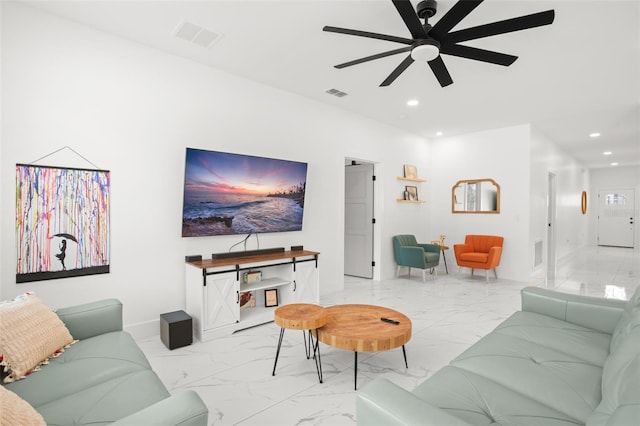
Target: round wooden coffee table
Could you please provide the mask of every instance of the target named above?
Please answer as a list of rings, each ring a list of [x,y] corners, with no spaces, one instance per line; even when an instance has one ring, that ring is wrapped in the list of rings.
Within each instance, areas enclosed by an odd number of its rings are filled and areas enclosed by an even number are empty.
[[[311,357],[311,348],[313,348],[313,354],[320,383],[322,383],[322,370],[318,340],[317,339],[317,329],[326,324],[327,320],[327,315],[324,307],[312,304],[299,303],[284,305],[277,308],[274,313],[274,322],[281,327],[274,365],[272,375],[275,376],[276,367],[283,338],[285,329],[302,330],[305,342],[305,348],[307,359]],[[316,333],[316,340],[315,345],[313,342],[313,333]],[[308,345],[306,338],[306,331],[308,331]]]
[[[402,347],[406,367],[408,367],[406,356],[406,351],[404,345],[411,339],[412,324],[410,319],[405,315],[392,309],[380,306],[359,304],[347,304],[324,308],[327,315],[327,321],[325,325],[318,329],[318,340],[330,346],[341,349],[354,351],[354,385],[357,389],[357,352],[377,352]],[[382,318],[397,322],[398,323],[384,322]]]

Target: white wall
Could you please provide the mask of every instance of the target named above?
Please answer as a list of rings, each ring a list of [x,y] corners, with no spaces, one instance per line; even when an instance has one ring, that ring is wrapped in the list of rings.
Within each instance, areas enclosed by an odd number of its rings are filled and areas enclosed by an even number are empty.
[[[588,215],[583,215],[581,211],[581,192],[589,189],[589,171],[579,163],[560,149],[541,133],[533,129],[532,134],[531,157],[531,183],[530,188],[532,213],[531,218],[530,264],[533,268],[533,245],[536,240],[543,240],[543,264],[536,268],[538,272],[546,272],[548,214],[547,210],[548,182],[549,173],[554,173],[556,184],[556,218],[555,222],[556,242],[556,259],[560,260],[576,249],[587,244],[587,236],[589,224]]]
[[[601,189],[624,188],[631,188],[635,190],[635,229],[634,242],[635,248],[640,248],[640,166],[633,167],[618,167],[595,169],[591,170],[591,183],[589,191],[589,205],[588,209],[589,219],[589,231],[588,238],[589,244],[597,244],[597,232],[598,194]]]
[[[472,233],[501,235],[505,237],[504,251],[498,271],[500,276],[526,282],[531,280],[533,275],[546,272],[548,174],[556,174],[556,233],[556,258],[560,259],[587,242],[588,218],[580,213],[580,197],[582,190],[589,188],[589,172],[528,124],[432,141],[432,172],[433,203],[431,207],[432,220],[429,231],[433,238],[442,233],[446,234],[449,247],[464,240],[464,235]],[[501,214],[451,214],[451,189],[457,180],[491,178],[501,186]],[[543,264],[534,269],[534,245],[536,240],[543,241]]]
[[[452,248],[448,253],[449,257],[450,273],[457,269],[453,252],[453,244],[464,242],[465,234],[477,234],[500,235],[505,238],[503,253],[498,271],[499,277],[523,280],[528,279],[530,270],[527,257],[529,236],[529,164],[530,130],[528,125],[492,130],[432,141],[431,179],[428,185],[432,195],[429,200],[431,207],[430,239],[437,239],[439,234],[446,234],[446,243]],[[490,178],[495,180],[501,187],[500,214],[452,214],[451,209],[451,190],[458,180]],[[462,273],[468,273],[468,269],[464,269]]]
[[[32,288],[52,307],[58,307],[114,296],[124,301],[126,327],[141,334],[156,332],[159,313],[185,308],[183,256],[224,251],[243,237],[233,236],[182,239],[180,235],[185,146],[309,162],[304,223],[302,232],[261,235],[262,248],[303,244],[305,248],[320,251],[321,293],[340,290],[343,286],[344,157],[363,158],[377,163],[379,189],[377,194],[380,276],[391,276],[394,270],[389,238],[396,232],[411,232],[424,235],[430,219],[426,205],[399,205],[395,200],[401,186],[395,177],[401,174],[403,163],[417,164],[419,172],[427,171],[429,152],[424,139],[344,111],[277,90],[67,21],[16,3],[2,2],[2,80],[1,209],[4,213],[0,222],[2,264],[0,296],[3,300]],[[111,171],[111,270],[109,274],[22,284],[15,284],[15,163],[30,163],[67,145],[98,166]],[[45,165],[92,167],[69,150],[64,150],[37,163]]]

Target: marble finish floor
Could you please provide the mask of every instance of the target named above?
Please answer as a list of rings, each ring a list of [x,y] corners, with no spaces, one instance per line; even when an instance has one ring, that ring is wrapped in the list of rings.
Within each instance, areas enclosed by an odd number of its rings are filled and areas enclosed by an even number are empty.
[[[411,318],[413,327],[412,339],[406,345],[408,364],[406,369],[401,349],[375,353],[359,353],[358,358],[358,389],[362,388],[377,377],[384,377],[409,390],[415,387],[491,330],[520,307],[519,290],[529,284],[571,293],[624,298],[628,298],[639,284],[640,258],[638,250],[615,248],[591,247],[582,249],[560,262],[553,280],[535,277],[527,282],[493,279],[487,284],[482,273],[471,278],[468,268],[457,273],[457,267],[450,265],[450,275],[446,275],[441,264],[438,277],[422,282],[420,273],[380,282],[345,277],[345,291],[322,296],[321,305],[349,303],[377,304],[399,310]],[[190,346],[169,351],[156,336],[138,342],[163,382],[171,393],[185,389],[196,390],[209,408],[209,423],[217,425],[355,425],[354,354],[320,344],[324,381],[321,385],[318,381],[314,361],[306,359],[301,331],[286,330],[275,377],[272,372],[279,331],[279,327],[270,323],[206,343],[196,342]]]

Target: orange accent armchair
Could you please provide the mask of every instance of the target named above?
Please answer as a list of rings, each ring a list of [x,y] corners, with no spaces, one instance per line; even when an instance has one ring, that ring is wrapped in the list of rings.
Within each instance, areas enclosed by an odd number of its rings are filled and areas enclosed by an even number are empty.
[[[488,272],[492,269],[497,280],[497,273],[496,268],[500,262],[503,246],[504,238],[500,236],[480,235],[466,235],[464,244],[454,244],[454,252],[458,266],[471,268],[472,277],[474,269],[484,269],[487,282],[489,281]]]

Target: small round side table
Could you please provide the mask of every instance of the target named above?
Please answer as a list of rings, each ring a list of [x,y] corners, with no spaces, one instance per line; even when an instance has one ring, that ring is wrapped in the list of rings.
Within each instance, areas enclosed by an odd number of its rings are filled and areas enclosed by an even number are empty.
[[[448,274],[448,269],[446,259],[445,251],[450,249],[449,248],[449,247],[444,245],[440,245],[440,247],[442,254],[445,266],[446,273]]]
[[[272,375],[275,376],[276,367],[283,338],[285,329],[302,330],[305,344],[305,348],[307,359],[311,358],[311,348],[313,348],[313,354],[320,383],[323,381],[319,343],[317,337],[317,329],[325,325],[327,321],[327,315],[325,309],[320,306],[312,304],[299,303],[285,305],[277,308],[274,313],[274,322],[281,327],[273,370]],[[307,343],[306,332],[308,332],[309,339]],[[315,333],[315,343],[313,341]]]

